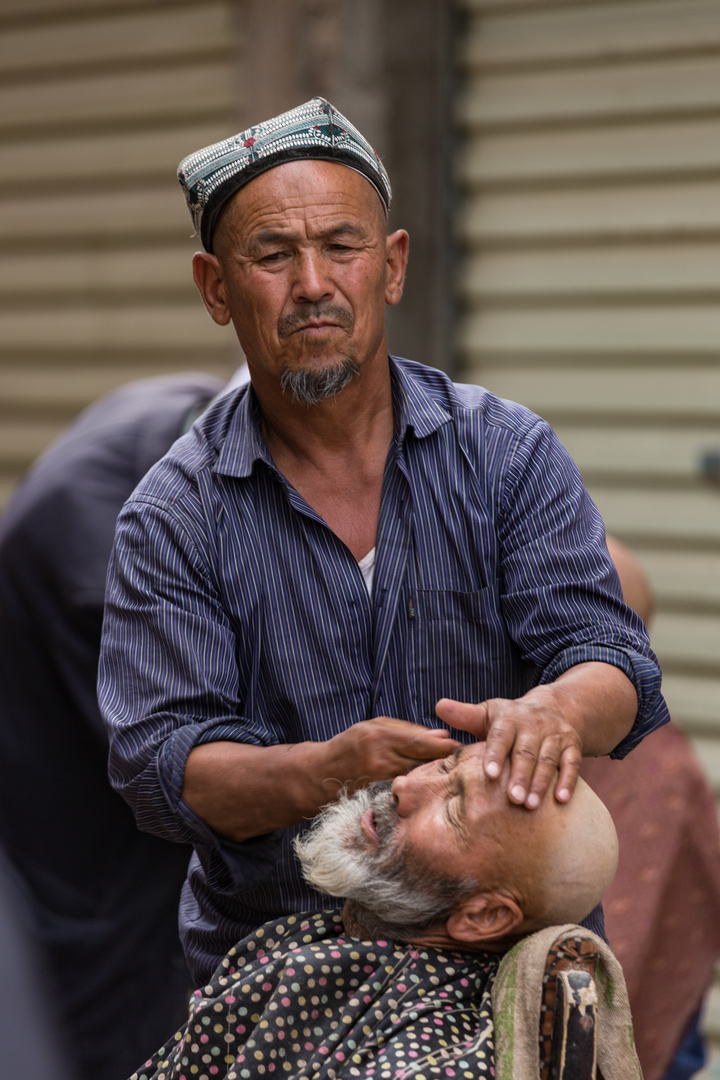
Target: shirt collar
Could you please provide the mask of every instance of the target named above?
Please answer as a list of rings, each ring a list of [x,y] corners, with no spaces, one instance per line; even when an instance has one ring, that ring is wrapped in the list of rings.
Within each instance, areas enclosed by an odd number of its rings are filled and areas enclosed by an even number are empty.
[[[401,445],[411,427],[416,438],[423,438],[432,434],[451,419],[451,415],[443,400],[446,395],[439,393],[437,380],[433,378],[431,386],[422,371],[430,371],[421,365],[389,356],[396,444]],[[260,408],[251,387],[235,399],[234,408],[215,466],[215,472],[238,477],[250,477],[255,462],[262,459],[272,470],[277,471],[262,434]]]
[[[446,405],[448,394],[447,389],[442,393],[436,376],[447,382],[441,373],[417,363],[389,356],[391,378],[396,441],[400,444],[404,439],[409,428],[413,429],[415,437],[422,438],[429,436],[451,420],[451,414]]]
[[[277,471],[262,434],[261,417],[259,406],[251,384],[245,392],[241,391],[228,405],[234,409],[214,467],[215,473],[239,477],[247,477],[252,474],[254,463],[259,460],[264,461],[272,470]]]

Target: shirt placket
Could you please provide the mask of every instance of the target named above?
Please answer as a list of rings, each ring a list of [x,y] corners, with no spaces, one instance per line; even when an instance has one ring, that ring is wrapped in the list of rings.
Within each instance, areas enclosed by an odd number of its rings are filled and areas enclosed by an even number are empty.
[[[414,516],[412,494],[401,445],[389,459],[386,471],[378,531],[374,619],[374,665],[371,709],[370,716],[381,715],[385,710],[384,682],[391,639],[398,622],[406,613],[407,599],[403,594],[407,567],[411,551]],[[390,677],[397,679],[400,672],[391,672]]]

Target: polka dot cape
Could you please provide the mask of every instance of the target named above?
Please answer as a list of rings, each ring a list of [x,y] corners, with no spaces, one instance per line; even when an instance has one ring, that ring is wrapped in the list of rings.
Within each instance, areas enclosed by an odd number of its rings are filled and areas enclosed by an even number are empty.
[[[138,1071],[130,1080],[272,1080],[283,1078],[374,1078],[378,1080],[425,1080],[439,1076],[468,1080],[494,1076],[491,989],[500,958],[484,954],[476,956],[384,941],[364,942],[345,935],[339,910],[291,916],[265,925],[231,949],[210,983],[192,995],[187,1024]]]

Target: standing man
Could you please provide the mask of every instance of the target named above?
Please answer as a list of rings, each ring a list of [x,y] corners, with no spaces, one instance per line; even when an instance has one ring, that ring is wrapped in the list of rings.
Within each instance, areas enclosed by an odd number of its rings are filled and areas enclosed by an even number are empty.
[[[304,884],[291,850],[292,837],[341,789],[397,776],[419,761],[446,757],[458,744],[441,721],[466,741],[487,740],[482,768],[494,778],[510,757],[509,799],[536,809],[559,768],[553,798],[571,799],[583,755],[623,754],[668,717],[659,692],[660,673],[642,624],[623,604],[599,517],[571,460],[542,419],[477,387],[453,385],[441,372],[388,356],[383,307],[401,299],[408,253],[408,233],[385,229],[391,195],[387,173],[367,141],[326,100],[317,99],[185,159],[178,173],[205,250],[194,257],[194,278],[214,322],[234,325],[250,368],[252,386],[217,403],[144,481],[120,516],[108,586],[99,697],[111,735],[111,777],[134,808],[140,826],[196,846],[181,904],[181,931],[195,980],[203,983],[232,943],[270,917],[321,906],[327,900]]]

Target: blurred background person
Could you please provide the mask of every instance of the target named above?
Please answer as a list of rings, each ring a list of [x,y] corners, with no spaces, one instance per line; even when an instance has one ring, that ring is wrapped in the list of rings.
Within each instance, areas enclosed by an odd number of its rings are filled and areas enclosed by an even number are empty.
[[[608,939],[623,968],[632,1012],[636,1046],[646,1080],[688,1080],[702,1068],[707,1053],[699,1030],[700,1012],[720,951],[720,842],[715,801],[705,774],[687,736],[672,722],[653,733],[633,752],[632,760],[616,761],[606,757],[584,760],[581,774],[611,811],[619,838],[620,855],[618,871],[603,901]],[[618,570],[625,599],[650,628],[654,604],[650,580],[631,550],[611,536],[607,545]]]
[[[190,850],[138,831],[131,810],[110,788],[107,772],[107,739],[98,710],[95,691],[106,574],[118,511],[140,479],[222,388],[223,382],[205,374],[183,374],[139,381],[110,394],[87,409],[43,455],[17,489],[0,522],[0,837],[20,886],[29,932],[49,974],[49,1002],[57,1011],[78,1078],[116,1080],[128,1074],[180,1022],[191,986],[178,936],[178,903]]]
[[[35,1080],[75,1080],[75,1073],[69,1070],[67,1048],[58,1028],[56,1004],[51,994],[39,993],[39,987],[46,984],[46,974],[23,909],[23,888],[17,888],[16,873],[0,849],[0,977],[4,989],[3,1006],[0,1012],[0,1046],[2,1050],[2,1080],[21,1080],[30,1076]]]

